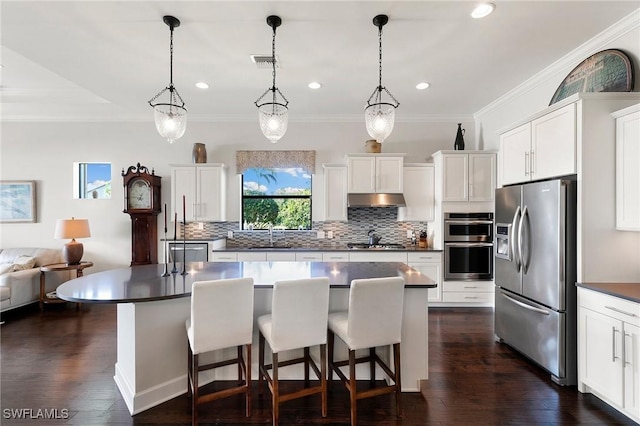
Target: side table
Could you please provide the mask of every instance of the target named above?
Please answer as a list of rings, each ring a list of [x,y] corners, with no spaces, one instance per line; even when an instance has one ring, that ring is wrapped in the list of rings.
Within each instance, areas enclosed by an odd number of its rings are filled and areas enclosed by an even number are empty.
[[[39,307],[42,312],[45,303],[66,303],[66,301],[56,297],[52,297],[46,294],[45,293],[45,272],[64,271],[76,271],[76,277],[82,277],[84,268],[93,267],[93,263],[89,261],[83,261],[78,264],[69,265],[65,263],[59,263],[44,265],[40,267],[40,290]],[[81,304],[77,304],[78,309]]]

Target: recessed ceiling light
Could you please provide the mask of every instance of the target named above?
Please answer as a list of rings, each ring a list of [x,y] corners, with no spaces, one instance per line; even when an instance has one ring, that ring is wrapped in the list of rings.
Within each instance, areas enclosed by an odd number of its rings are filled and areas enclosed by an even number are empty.
[[[480,4],[472,11],[471,16],[476,19],[485,17],[492,13],[493,12],[495,8],[495,4],[491,3],[483,3],[481,4]]]
[[[205,82],[198,82],[194,84],[196,85],[195,86],[200,89],[208,89],[210,85]]]
[[[420,90],[424,90],[430,87],[430,83],[426,82],[421,82],[416,85],[416,89]]]
[[[318,82],[314,81],[308,84],[308,87],[312,89],[318,89],[322,87],[322,84]]]

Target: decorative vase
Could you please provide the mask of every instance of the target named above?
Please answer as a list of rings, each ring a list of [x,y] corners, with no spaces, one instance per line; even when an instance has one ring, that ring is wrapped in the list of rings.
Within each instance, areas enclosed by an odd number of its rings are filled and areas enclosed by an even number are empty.
[[[380,153],[381,151],[381,143],[380,143],[375,140],[367,140],[365,143],[365,151],[368,153]]]
[[[194,163],[206,163],[207,161],[207,155],[206,148],[205,144],[201,143],[194,143],[193,146],[192,154],[192,158]]]
[[[461,123],[458,123],[458,127],[456,137],[454,144],[454,149],[457,150],[464,150],[465,146],[464,144],[464,140],[463,136],[466,130],[461,128]]]

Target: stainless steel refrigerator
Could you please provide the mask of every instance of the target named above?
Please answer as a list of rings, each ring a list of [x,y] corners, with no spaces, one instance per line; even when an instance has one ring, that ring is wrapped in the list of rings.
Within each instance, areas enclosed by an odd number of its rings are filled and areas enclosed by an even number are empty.
[[[573,385],[577,383],[576,298],[576,182],[571,180],[550,180],[500,188],[496,190],[495,204],[495,333],[498,339],[515,349],[548,371],[555,382],[562,385]]]

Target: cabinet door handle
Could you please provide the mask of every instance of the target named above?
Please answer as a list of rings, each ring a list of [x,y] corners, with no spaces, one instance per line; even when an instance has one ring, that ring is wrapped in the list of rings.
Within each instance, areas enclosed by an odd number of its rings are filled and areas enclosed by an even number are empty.
[[[615,360],[621,358],[618,356],[616,356],[616,339],[615,335],[618,331],[619,332],[615,327],[612,327],[612,362],[615,362]]]
[[[605,306],[605,308],[612,310],[616,312],[621,313],[625,315],[633,317],[637,317],[637,315],[633,313],[627,312],[619,309],[615,307],[609,306]]]
[[[529,152],[525,152],[525,176],[528,176],[529,174]]]
[[[475,289],[479,287],[476,286],[464,286],[465,289]]]
[[[530,173],[532,176],[535,172],[535,153],[532,149],[530,156],[530,163],[531,161],[530,169]]]
[[[624,334],[623,332],[623,362],[625,366],[627,365],[631,365],[633,364],[627,360],[632,359],[632,357],[628,357],[627,354],[627,340],[626,342],[627,337],[632,338],[631,334],[625,332]],[[631,347],[633,347],[633,342],[631,339]]]

